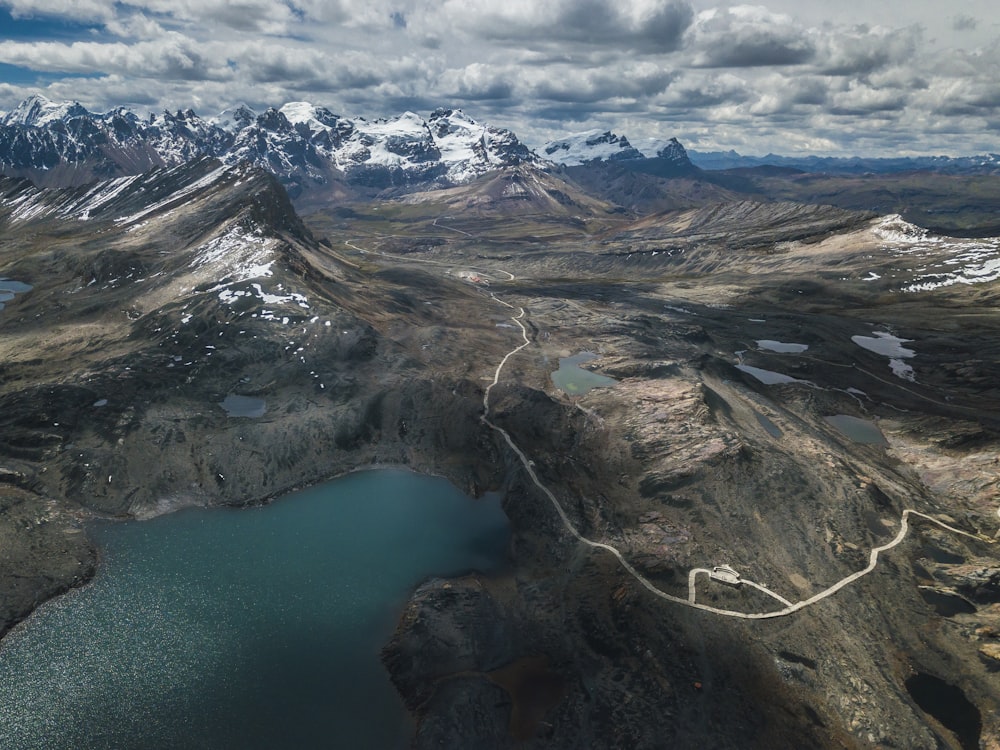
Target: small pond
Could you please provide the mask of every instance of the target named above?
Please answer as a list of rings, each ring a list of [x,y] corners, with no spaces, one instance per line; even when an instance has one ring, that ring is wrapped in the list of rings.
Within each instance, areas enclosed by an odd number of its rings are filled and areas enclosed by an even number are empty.
[[[780,438],[783,436],[783,431],[771,420],[767,416],[755,411],[755,415],[758,422],[761,426],[771,437]]]
[[[0,278],[0,312],[4,309],[5,303],[13,300],[16,295],[28,292],[34,288],[30,285],[25,283],[3,278]]]
[[[784,374],[764,369],[742,364],[738,364],[735,368],[750,375],[759,381],[768,385],[777,384],[802,383],[806,382]]]
[[[914,357],[917,352],[901,345],[914,340],[900,338],[886,332],[874,331],[872,337],[862,336],[851,336],[852,342],[865,349],[890,358],[889,363],[890,368],[894,375],[904,380],[915,382],[916,378],[913,367],[902,360]]]
[[[959,614],[973,614],[978,610],[974,604],[955,592],[943,591],[929,586],[920,586],[919,591],[923,599],[940,615],[944,617],[953,617]]]
[[[233,394],[228,394],[220,405],[226,412],[229,417],[241,417],[258,418],[263,416],[266,411],[266,403],[264,399],[237,395]]]
[[[584,394],[595,388],[615,385],[617,381],[613,378],[581,368],[580,364],[599,358],[596,354],[589,352],[583,352],[569,357],[560,358],[560,368],[550,375],[555,386],[567,394],[575,396]]]
[[[885,446],[889,443],[873,421],[846,415],[834,415],[823,418],[830,424],[853,441],[862,444],[881,445]]]
[[[759,349],[781,353],[800,353],[804,352],[809,348],[807,344],[789,343],[772,340],[757,340],[756,344]]]
[[[981,712],[966,696],[962,689],[930,674],[918,673],[905,680],[905,687],[914,701],[922,710],[936,719],[945,727],[953,732],[963,750],[979,750],[982,730],[982,719]]]
[[[6,750],[78,750],[82,748],[204,749],[343,748],[405,747],[410,729],[408,717],[379,659],[412,588],[428,576],[453,576],[472,570],[495,572],[504,567],[510,527],[495,495],[473,501],[445,480],[399,470],[380,470],[354,474],[253,509],[188,509],[148,521],[101,524],[90,529],[102,550],[102,562],[93,583],[45,604],[0,643],[0,746]]]

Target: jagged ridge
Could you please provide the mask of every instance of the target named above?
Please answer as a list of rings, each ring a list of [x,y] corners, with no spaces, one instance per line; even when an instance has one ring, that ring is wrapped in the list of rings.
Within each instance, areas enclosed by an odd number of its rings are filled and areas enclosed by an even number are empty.
[[[358,185],[381,188],[433,181],[458,184],[499,168],[541,161],[510,131],[477,122],[459,110],[437,110],[426,120],[410,111],[396,117],[371,121],[339,117],[325,108],[302,102],[291,103],[259,114],[242,105],[207,121],[190,110],[141,117],[122,107],[103,114],[93,114],[77,103],[56,103],[35,95],[0,120],[0,171],[9,176],[24,176],[43,186],[81,185],[97,179],[137,174],[156,166],[172,166],[203,156],[216,157],[230,165],[246,161],[272,171],[293,193],[309,182],[323,184],[340,177]]]

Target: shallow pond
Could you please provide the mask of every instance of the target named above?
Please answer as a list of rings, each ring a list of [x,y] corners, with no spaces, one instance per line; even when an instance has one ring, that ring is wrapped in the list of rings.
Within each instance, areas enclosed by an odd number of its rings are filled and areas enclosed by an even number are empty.
[[[936,676],[924,673],[918,673],[905,680],[906,688],[913,700],[922,710],[936,719],[945,727],[953,732],[963,750],[979,750],[982,730],[982,719],[981,712],[966,696],[961,688],[946,682]]]
[[[615,379],[578,367],[582,363],[596,359],[598,355],[588,352],[584,352],[568,357],[560,358],[560,368],[551,374],[552,381],[558,388],[569,395],[582,395],[594,388],[611,386],[617,383]]]
[[[761,426],[771,437],[780,438],[783,436],[783,431],[771,420],[767,416],[755,411],[755,415],[758,422]]]
[[[3,278],[0,278],[0,312],[4,309],[5,303],[14,299],[17,294],[22,294],[31,291],[34,287],[25,283]]]
[[[765,384],[782,384],[806,382],[784,374],[764,369],[742,364],[737,364],[736,369],[746,373]]]
[[[875,423],[871,421],[847,415],[826,416],[825,420],[853,441],[861,444],[888,445],[888,442]]]
[[[932,587],[920,586],[919,591],[923,599],[940,615],[944,617],[953,617],[959,614],[971,614],[977,611],[976,606],[956,593],[938,590]]]
[[[800,353],[805,352],[809,348],[807,344],[789,343],[772,340],[757,340],[756,344],[759,349],[781,353]]]
[[[406,745],[408,718],[378,658],[413,587],[429,575],[452,576],[469,570],[496,571],[504,565],[510,529],[497,497],[471,500],[446,481],[397,469],[357,473],[253,509],[189,509],[149,521],[99,525],[92,530],[104,554],[93,584],[47,603],[0,644],[0,747],[9,750],[101,748],[266,748],[303,747],[388,748]]]
[[[258,418],[263,416],[266,412],[266,404],[265,400],[259,398],[242,396],[233,394],[228,394],[220,404],[229,417],[241,417]]]

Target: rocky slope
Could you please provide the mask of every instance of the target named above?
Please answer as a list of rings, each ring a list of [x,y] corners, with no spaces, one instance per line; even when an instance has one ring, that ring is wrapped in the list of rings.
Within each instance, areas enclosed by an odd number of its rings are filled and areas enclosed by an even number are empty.
[[[95,563],[78,525],[93,514],[140,518],[189,504],[260,502],[289,488],[372,463],[403,464],[445,475],[470,492],[502,487],[513,532],[510,575],[426,581],[413,595],[383,658],[415,721],[414,747],[844,747],[970,748],[1000,744],[1000,612],[997,601],[997,452],[1000,445],[997,243],[939,237],[900,220],[825,207],[736,201],[631,219],[561,179],[522,167],[441,191],[329,209],[302,224],[274,176],[247,164],[233,168],[210,159],[71,189],[40,189],[23,180],[0,180],[0,294],[0,504],[2,630],[52,593],[85,580]],[[872,549],[893,540],[909,507],[972,534],[962,537],[914,516],[908,535],[871,573],[786,618],[750,621],[687,607],[690,570],[728,564],[759,587],[695,580],[696,602],[732,612],[767,612],[809,598],[865,567]],[[616,380],[615,385],[569,395],[551,380],[560,358],[583,351],[599,355],[587,365]],[[644,587],[607,549],[583,543],[569,530],[611,546],[669,600]],[[883,439],[857,439],[828,418],[852,417]],[[250,400],[255,416],[231,417],[223,406],[231,395]],[[491,427],[482,421],[484,390],[504,363],[489,399]],[[941,695],[952,696],[957,715],[942,709]]]
[[[535,240],[542,225],[533,217],[510,217],[506,236],[476,235],[476,219],[456,212],[433,245],[423,235],[410,257],[413,266],[476,261],[497,299],[523,309],[531,345],[510,359],[492,396],[495,423],[507,431],[575,528],[592,540],[612,545],[659,589],[683,600],[691,568],[728,564],[791,602],[805,600],[866,566],[871,551],[897,535],[903,509],[914,508],[968,531],[974,538],[954,535],[924,519],[865,577],[787,618],[755,623],[694,611],[652,595],[606,552],[580,545],[516,456],[506,452],[511,481],[505,506],[515,528],[514,579],[427,582],[413,597],[384,659],[408,705],[419,717],[417,748],[453,744],[459,736],[486,747],[951,747],[996,746],[1000,729],[995,592],[997,512],[996,453],[1000,432],[994,277],[927,288],[914,285],[934,267],[990,263],[985,248],[973,259],[969,242],[928,236],[900,221],[816,206],[738,203],[653,217],[624,227]],[[559,391],[550,378],[559,358],[583,350],[601,355],[591,365],[618,383],[573,397]],[[764,612],[782,607],[758,590],[698,583],[697,601],[738,612]],[[894,337],[913,340],[913,378],[864,345]],[[878,427],[884,442],[854,440],[828,419],[841,414]],[[434,223],[399,213],[391,234],[433,232]],[[954,696],[957,719],[942,707],[945,694]],[[972,267],[952,277],[972,280]]]

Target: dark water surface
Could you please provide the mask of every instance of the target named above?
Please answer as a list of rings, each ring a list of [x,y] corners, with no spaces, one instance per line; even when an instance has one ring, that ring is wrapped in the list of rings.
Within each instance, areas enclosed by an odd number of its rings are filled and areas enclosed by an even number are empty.
[[[924,673],[917,673],[906,680],[905,685],[912,698],[922,710],[934,717],[945,727],[953,732],[963,750],[979,750],[982,728],[982,718],[980,710],[970,702],[961,688],[946,682],[936,676]]]
[[[149,521],[99,525],[92,530],[105,555],[94,583],[45,605],[0,644],[0,748],[7,750],[115,748],[390,748],[405,745],[409,729],[405,712],[378,658],[413,587],[429,575],[455,575],[469,570],[496,571],[504,565],[509,529],[497,496],[473,501],[446,481],[399,470],[380,470],[355,474],[254,509],[189,509]]]
[[[875,422],[847,415],[834,415],[823,418],[855,443],[887,446],[888,442],[878,427]]]
[[[783,435],[783,431],[766,416],[760,413],[755,411],[755,415],[758,422],[768,434],[775,438],[781,438]]]

